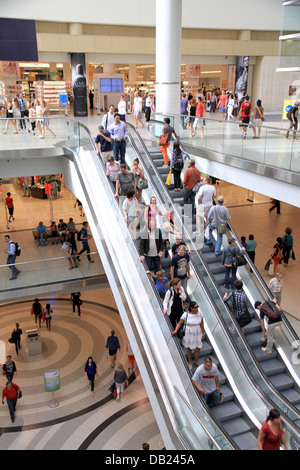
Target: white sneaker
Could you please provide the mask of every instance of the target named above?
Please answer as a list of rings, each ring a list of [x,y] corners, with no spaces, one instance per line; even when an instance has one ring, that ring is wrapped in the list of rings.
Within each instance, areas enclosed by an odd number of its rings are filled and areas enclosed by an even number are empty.
[[[272,354],[272,351],[265,347],[260,349],[262,350],[262,351],[268,354]]]

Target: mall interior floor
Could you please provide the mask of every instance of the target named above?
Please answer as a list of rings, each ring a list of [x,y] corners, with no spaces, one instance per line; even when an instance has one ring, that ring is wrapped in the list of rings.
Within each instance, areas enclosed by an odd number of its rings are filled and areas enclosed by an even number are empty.
[[[10,421],[7,406],[1,408],[0,449],[118,449],[131,450],[140,449],[143,442],[150,442],[151,449],[162,449],[164,445],[142,381],[139,375],[125,392],[123,398],[117,403],[109,398],[108,386],[113,382],[113,370],[104,355],[105,340],[113,327],[121,341],[121,351],[116,359],[121,361],[127,370],[128,365],[126,352],[127,338],[110,289],[83,292],[82,314],[80,318],[72,310],[69,293],[50,300],[54,310],[52,331],[47,331],[43,323],[41,330],[44,347],[43,356],[29,357],[26,352],[24,336],[21,352],[16,356],[13,346],[7,342],[16,321],[24,331],[35,326],[30,313],[31,299],[25,302],[13,302],[0,306],[0,339],[6,343],[7,353],[11,353],[19,371],[14,380],[22,389],[24,398],[17,404],[16,420],[13,425]],[[287,268],[280,266],[284,282],[282,306],[290,314],[289,318],[299,335],[300,313],[298,307],[298,285],[299,269],[298,254],[300,250],[300,209],[283,203],[280,215],[269,211],[270,199],[255,193],[253,202],[247,201],[247,190],[223,182],[218,184],[218,194],[222,193],[232,216],[232,224],[238,236],[253,234],[257,243],[256,265],[267,282],[270,278],[263,268],[272,250],[276,236],[283,236],[286,225],[292,226],[296,261],[291,261]],[[49,201],[23,197],[23,192],[15,179],[13,184],[3,186],[3,194],[10,190],[15,203],[15,219],[7,231],[4,214],[4,203],[0,204],[1,211],[0,230],[2,235],[0,259],[1,266],[7,261],[3,252],[5,248],[4,235],[9,232],[12,238],[23,230],[32,231],[41,219],[48,227],[50,220]],[[72,216],[77,225],[83,221],[74,205],[76,199],[64,186],[62,195],[53,201],[53,218],[57,223],[59,218],[66,220]],[[55,393],[55,399],[60,405],[50,409],[51,394],[44,392],[44,371],[59,367],[61,375],[61,389]],[[59,250],[58,246],[37,247],[32,237],[28,235],[22,242],[22,247],[28,259],[56,256]],[[91,397],[89,386],[84,377],[84,364],[89,354],[97,361],[99,377],[96,381],[95,398]],[[93,119],[93,135],[100,120],[96,115]],[[4,375],[0,386],[6,384]],[[148,134],[143,130],[145,140]],[[91,264],[87,269],[94,269]],[[46,297],[41,302],[46,304]]]

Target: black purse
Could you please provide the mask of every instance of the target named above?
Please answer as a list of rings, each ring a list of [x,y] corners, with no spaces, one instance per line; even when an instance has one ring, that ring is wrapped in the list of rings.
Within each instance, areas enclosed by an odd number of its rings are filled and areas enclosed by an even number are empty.
[[[187,316],[188,318],[188,313],[187,313],[185,318],[184,323],[180,328],[177,333],[177,337],[182,341],[185,335],[186,326]]]
[[[246,326],[251,323],[252,319],[250,314],[248,310],[246,308],[246,311],[241,315],[235,315],[235,316],[240,327],[241,328],[245,327]],[[235,297],[233,292],[232,296],[233,300],[233,308],[235,311]]]

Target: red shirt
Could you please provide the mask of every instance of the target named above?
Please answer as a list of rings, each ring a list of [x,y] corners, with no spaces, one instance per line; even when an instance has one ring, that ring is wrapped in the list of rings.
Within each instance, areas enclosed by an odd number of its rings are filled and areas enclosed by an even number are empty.
[[[16,389],[19,390],[19,386],[15,384],[14,383],[11,389],[12,390],[8,390],[6,386],[3,390],[2,396],[3,400],[5,397],[9,400],[13,400],[17,398],[17,393]]]
[[[10,208],[14,207],[13,206],[13,198],[7,196],[5,199],[7,207]]]
[[[241,105],[241,117],[250,117],[250,114],[252,107],[249,101],[244,101]],[[244,111],[250,104],[250,111],[248,115],[244,113]]]
[[[195,185],[197,183],[201,181],[201,176],[200,172],[197,168],[193,167],[193,172],[192,174],[192,172],[191,168],[186,169],[184,176],[183,183],[183,185],[185,189],[190,189],[191,191]],[[194,181],[193,175],[194,172],[195,179]]]
[[[279,450],[280,446],[280,440],[282,435],[281,426],[280,424],[279,428],[279,432],[278,434],[274,434],[271,430],[269,425],[267,421],[262,427],[261,429],[265,436],[264,438],[263,445],[263,450]]]
[[[204,109],[204,104],[201,102],[197,104],[196,113],[196,117],[203,117]]]

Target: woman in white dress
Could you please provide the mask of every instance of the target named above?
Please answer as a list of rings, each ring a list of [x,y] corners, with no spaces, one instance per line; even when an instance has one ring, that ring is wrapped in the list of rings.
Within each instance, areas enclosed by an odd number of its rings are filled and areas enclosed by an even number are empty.
[[[192,301],[189,307],[189,311],[183,313],[180,320],[177,325],[175,329],[170,335],[175,336],[181,327],[185,324],[185,334],[182,340],[182,345],[186,348],[190,371],[193,367],[192,351],[194,350],[194,363],[197,367],[200,365],[198,361],[200,355],[200,351],[202,347],[202,341],[204,337],[204,329],[203,314],[199,311],[199,307],[197,302]]]
[[[124,123],[126,120],[126,103],[124,95],[121,95],[120,100],[118,104],[118,113],[120,114],[121,118],[121,119]]]
[[[142,113],[142,105],[143,101],[138,92],[135,92],[134,95],[133,112],[135,120],[135,128],[138,128],[138,121],[141,123],[143,128],[144,128],[144,124],[142,120],[141,121]]]
[[[233,115],[234,105],[235,104],[234,97],[231,93],[230,95],[227,104],[227,116],[228,122],[231,118],[234,119],[235,119]]]

